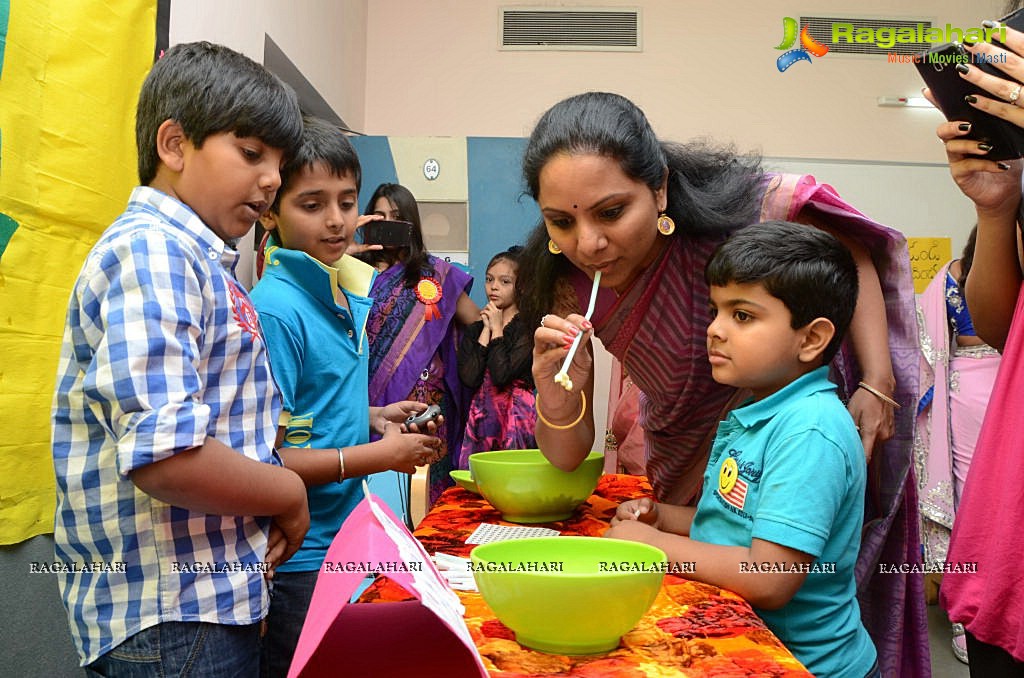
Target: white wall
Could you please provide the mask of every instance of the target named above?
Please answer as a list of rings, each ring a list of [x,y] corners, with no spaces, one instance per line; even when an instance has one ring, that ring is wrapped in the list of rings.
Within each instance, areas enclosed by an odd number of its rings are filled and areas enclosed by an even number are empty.
[[[945,161],[933,128],[942,119],[935,110],[879,108],[876,97],[918,95],[922,84],[912,64],[888,64],[884,59],[830,54],[779,73],[775,64],[782,35],[782,17],[804,14],[897,18],[931,18],[936,24],[969,27],[999,16],[1002,0],[908,0],[897,5],[890,0],[791,2],[719,2],[667,0],[582,0],[575,2],[488,0],[454,0],[431,2],[375,0],[368,5],[366,117],[367,133],[410,136],[453,135],[524,136],[544,109],[564,96],[592,89],[619,91],[643,107],[660,136],[682,140],[700,135],[735,141],[739,148],[779,157],[937,162]],[[641,8],[643,52],[527,52],[498,50],[498,7],[516,4],[526,6],[636,6]]]
[[[843,192],[849,171],[832,176],[827,171],[849,161],[921,165],[947,204],[926,200],[917,219],[891,221],[910,235],[950,235],[957,252],[971,226],[970,207],[957,197],[951,182],[947,196],[934,176],[946,159],[933,129],[943,119],[935,109],[879,108],[876,97],[917,95],[922,84],[912,64],[888,64],[884,59],[830,54],[779,73],[775,67],[784,16],[816,15],[931,19],[936,25],[977,26],[982,19],[999,17],[1004,0],[908,0],[894,9],[891,0],[727,3],[678,0],[522,0],[518,6],[638,7],[641,11],[642,52],[500,51],[498,8],[518,4],[513,0],[250,0],[175,0],[171,4],[171,42],[204,39],[222,42],[261,61],[265,34],[269,35],[353,130],[396,137],[455,136],[525,136],[546,107],[570,94],[593,89],[617,91],[641,104],[661,137],[680,140],[706,136],[798,165],[801,158],[822,161],[807,167]],[[886,172],[876,172],[879,203],[911,202],[903,184],[884,181]],[[871,166],[863,166],[856,190],[871,189]],[[906,203],[901,208],[912,214],[915,207]],[[880,220],[887,215],[866,210]]]
[[[365,126],[366,34],[367,0],[172,0],[171,7],[169,44],[202,40],[223,44],[263,63],[265,35],[274,42],[314,86],[322,97],[351,128],[358,130]],[[254,267],[252,233],[239,242],[240,260],[236,272],[243,283],[251,286]]]
[[[367,35],[366,30],[367,0],[173,0],[171,4],[170,43],[205,40],[224,44],[260,62],[263,58],[264,36],[269,35],[342,118],[356,129],[364,127]]]

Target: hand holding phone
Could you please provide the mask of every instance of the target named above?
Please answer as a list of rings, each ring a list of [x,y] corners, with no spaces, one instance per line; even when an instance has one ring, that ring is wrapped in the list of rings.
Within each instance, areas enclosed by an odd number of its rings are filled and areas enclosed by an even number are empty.
[[[362,227],[364,244],[380,245],[394,247],[407,247],[412,245],[413,224],[411,222],[383,220],[376,220],[368,223]]]
[[[987,153],[978,157],[994,161],[1018,158],[1024,155],[1024,129],[971,106],[964,97],[976,95],[992,98],[991,94],[961,77],[955,68],[959,64],[966,64],[973,68],[982,68],[984,64],[975,64],[970,55],[960,44],[946,43],[935,47],[920,55],[915,64],[922,78],[928,86],[937,105],[947,120],[969,122],[972,128],[966,138],[991,145],[992,149]],[[1010,80],[1009,76],[1000,73],[999,77]]]
[[[441,414],[441,408],[437,405],[429,405],[424,411],[414,415],[409,416],[405,421],[406,426],[416,425],[421,430],[425,424],[431,421],[435,421]]]
[[[971,131],[965,138],[991,145],[991,150],[977,157],[994,161],[1020,158],[1024,153],[1024,129],[995,116],[973,107],[964,98],[968,96],[975,95],[999,99],[961,76],[956,69],[960,63],[1002,80],[1016,84],[1020,83],[988,61],[974,59],[972,54],[958,43],[946,43],[935,46],[923,53],[915,55],[915,65],[930,90],[932,97],[947,120],[971,123]],[[1015,30],[1024,30],[1024,9],[1020,9],[1000,19],[998,23]],[[1013,52],[993,35],[992,45]]]

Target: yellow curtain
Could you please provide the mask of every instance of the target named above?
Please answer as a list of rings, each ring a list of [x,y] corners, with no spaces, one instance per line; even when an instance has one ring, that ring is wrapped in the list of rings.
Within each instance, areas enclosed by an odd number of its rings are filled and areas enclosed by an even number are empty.
[[[12,544],[52,530],[55,503],[49,417],[68,295],[85,256],[101,232],[120,213],[137,178],[134,142],[134,112],[138,89],[153,60],[157,0],[0,0],[0,414],[0,544]]]

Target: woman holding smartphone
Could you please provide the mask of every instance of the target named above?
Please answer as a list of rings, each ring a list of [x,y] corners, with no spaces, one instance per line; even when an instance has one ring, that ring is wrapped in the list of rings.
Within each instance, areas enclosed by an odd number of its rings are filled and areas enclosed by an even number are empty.
[[[440,407],[445,420],[436,433],[442,442],[442,460],[429,466],[429,504],[433,503],[444,489],[453,484],[448,473],[454,469],[453,457],[461,447],[470,395],[458,378],[456,351],[463,327],[476,321],[481,311],[468,295],[473,281],[471,276],[452,264],[430,254],[424,244],[419,211],[415,197],[406,187],[387,182],[377,187],[367,204],[367,212],[381,216],[386,220],[412,223],[411,241],[403,245],[386,245],[380,250],[364,252],[359,257],[379,270],[369,293],[374,302],[366,328],[370,351],[370,405],[388,404],[396,393],[401,393],[399,400],[412,400]]]

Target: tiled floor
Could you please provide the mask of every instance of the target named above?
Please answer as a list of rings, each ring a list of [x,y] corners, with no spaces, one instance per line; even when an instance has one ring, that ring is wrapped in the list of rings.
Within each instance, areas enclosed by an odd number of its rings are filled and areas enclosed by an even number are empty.
[[[951,651],[951,625],[944,611],[937,605],[929,605],[927,608],[930,646],[933,678],[969,678],[969,667],[957,660]]]

